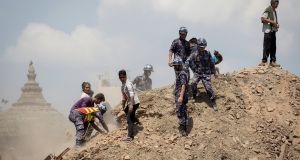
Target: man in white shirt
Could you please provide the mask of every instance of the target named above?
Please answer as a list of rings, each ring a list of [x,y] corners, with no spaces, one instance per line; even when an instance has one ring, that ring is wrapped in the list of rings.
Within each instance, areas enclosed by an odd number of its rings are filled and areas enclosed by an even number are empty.
[[[261,66],[265,66],[267,63],[269,55],[270,55],[270,66],[274,67],[278,67],[281,66],[277,64],[276,61],[276,33],[278,30],[279,26],[276,9],[277,8],[279,4],[279,0],[271,0],[271,5],[265,9],[265,10],[261,18],[261,22],[263,23],[264,41],[263,46],[263,56]]]
[[[134,131],[133,126],[134,128],[134,123],[140,124],[139,120],[137,119],[135,114],[137,109],[138,109],[140,103],[136,92],[135,91],[133,85],[127,78],[126,71],[124,70],[120,70],[118,76],[119,74],[119,78],[122,83],[121,89],[122,97],[122,105],[123,109],[127,116],[128,132],[128,136],[123,140],[126,141],[132,141],[134,138]]]

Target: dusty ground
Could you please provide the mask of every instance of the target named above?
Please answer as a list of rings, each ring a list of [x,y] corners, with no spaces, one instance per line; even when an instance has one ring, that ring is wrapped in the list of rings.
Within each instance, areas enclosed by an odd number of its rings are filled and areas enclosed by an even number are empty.
[[[216,79],[213,79],[213,86],[217,96],[217,102],[219,109],[216,113],[209,106],[208,98],[201,82],[198,86],[201,93],[194,103],[191,99],[188,104],[188,109],[190,120],[189,135],[186,137],[181,137],[178,132],[177,126],[177,119],[174,108],[174,98],[172,94],[173,88],[170,86],[146,92],[140,93],[141,104],[139,114],[143,126],[136,126],[137,135],[133,141],[129,143],[120,141],[127,133],[127,129],[118,129],[106,135],[99,135],[87,143],[85,147],[81,148],[74,148],[64,156],[64,159],[134,159],[147,160],[164,159],[168,160],[185,159],[199,159],[214,160],[218,159],[225,160],[229,159],[236,160],[245,159],[254,160],[277,159],[275,158],[292,160],[300,159],[300,121],[299,117],[300,109],[300,78],[280,68],[257,67],[255,68],[245,69],[231,74],[221,75]],[[118,114],[119,110],[114,110]]]

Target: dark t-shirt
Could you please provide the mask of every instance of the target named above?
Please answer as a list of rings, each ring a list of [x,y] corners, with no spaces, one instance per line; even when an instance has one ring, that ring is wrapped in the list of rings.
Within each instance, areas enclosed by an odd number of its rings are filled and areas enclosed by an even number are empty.
[[[94,107],[94,104],[91,97],[85,97],[83,98],[82,98],[79,100],[72,106],[71,111],[75,109],[77,109],[83,107]]]

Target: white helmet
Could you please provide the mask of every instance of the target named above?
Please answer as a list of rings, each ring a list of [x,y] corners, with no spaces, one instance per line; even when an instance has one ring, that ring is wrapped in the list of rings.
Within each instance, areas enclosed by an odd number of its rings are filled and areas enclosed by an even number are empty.
[[[187,34],[188,32],[187,28],[185,27],[180,27],[179,32],[179,33],[183,32]]]
[[[153,66],[150,64],[146,64],[143,69],[145,71],[149,71],[153,72],[154,70],[153,71]]]

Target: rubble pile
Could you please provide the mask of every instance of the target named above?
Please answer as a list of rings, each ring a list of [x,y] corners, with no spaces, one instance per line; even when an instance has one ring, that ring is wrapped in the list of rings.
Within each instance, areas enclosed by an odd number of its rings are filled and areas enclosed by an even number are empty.
[[[224,160],[231,159],[247,159],[251,160],[268,159],[300,159],[300,121],[299,117],[300,107],[300,79],[295,75],[281,68],[256,67],[246,69],[230,74],[219,75],[218,78],[213,78],[213,86],[217,96],[218,111],[214,111],[210,106],[209,100],[201,83],[199,83],[198,88],[201,92],[199,97],[195,101],[190,99],[188,105],[189,120],[188,137],[181,137],[178,131],[178,127],[173,94],[173,86],[169,86],[140,93],[139,96],[141,103],[138,115],[142,125],[136,125],[137,137],[130,143],[121,141],[127,134],[126,125],[123,112],[120,106],[116,107],[113,113],[118,117],[123,125],[123,127],[108,134],[104,135],[99,135],[87,143],[85,147],[81,148],[74,148],[63,157],[65,159],[122,159],[126,160],[135,159],[147,160],[164,159],[204,159],[211,160],[220,159]]]

